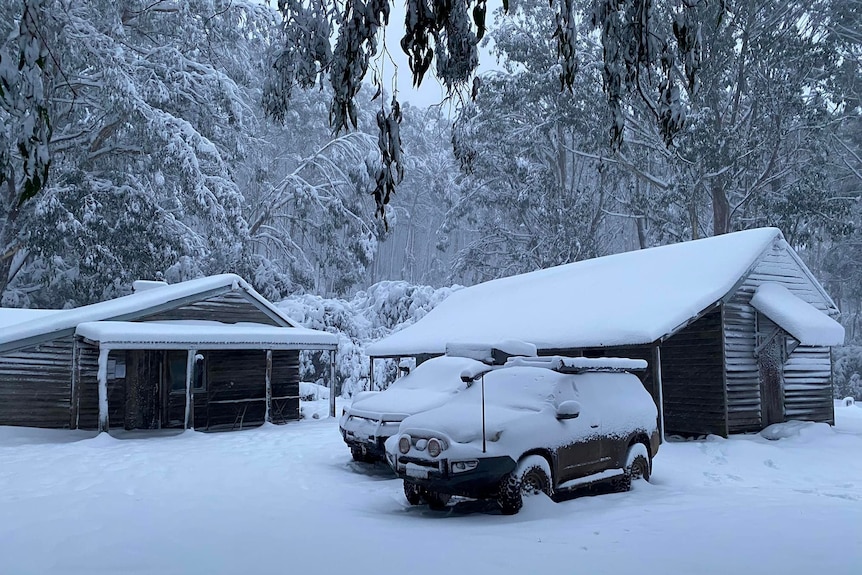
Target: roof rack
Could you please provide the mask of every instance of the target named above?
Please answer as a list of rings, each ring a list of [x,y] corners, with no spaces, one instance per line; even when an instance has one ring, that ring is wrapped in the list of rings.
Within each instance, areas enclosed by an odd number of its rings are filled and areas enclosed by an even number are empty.
[[[511,357],[506,361],[505,366],[510,367],[519,366],[544,368],[567,374],[574,374],[588,372],[624,372],[645,370],[648,365],[647,360],[611,357],[594,358],[554,356],[535,356],[533,357]]]
[[[446,344],[446,355],[453,357],[463,357],[473,359],[488,365],[502,366],[511,358],[517,356],[527,356],[534,357],[538,353],[535,345],[525,342],[512,340],[497,342],[493,344],[477,343],[465,343],[459,342]]]

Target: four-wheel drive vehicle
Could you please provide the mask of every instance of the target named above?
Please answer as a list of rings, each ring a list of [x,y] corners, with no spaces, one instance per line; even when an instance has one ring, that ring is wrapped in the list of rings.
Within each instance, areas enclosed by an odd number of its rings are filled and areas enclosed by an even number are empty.
[[[487,368],[480,362],[470,358],[442,356],[424,362],[407,375],[397,380],[385,390],[380,392],[362,392],[345,411],[340,420],[341,435],[351,451],[353,458],[358,461],[385,461],[384,442],[397,431],[400,423],[407,416],[437,407],[468,387],[469,382],[462,381],[460,374],[466,370]]]
[[[657,427],[657,411],[654,401],[636,376],[621,370],[646,368],[642,360],[569,358],[554,357],[510,360],[505,367],[484,373],[482,385],[474,385],[437,408],[403,419],[398,432],[385,443],[387,460],[404,483],[405,496],[412,505],[426,501],[432,508],[443,508],[452,495],[496,499],[505,514],[516,513],[522,506],[522,494],[542,492],[551,495],[599,481],[612,481],[620,490],[630,488],[632,478],[648,478],[660,443]]]

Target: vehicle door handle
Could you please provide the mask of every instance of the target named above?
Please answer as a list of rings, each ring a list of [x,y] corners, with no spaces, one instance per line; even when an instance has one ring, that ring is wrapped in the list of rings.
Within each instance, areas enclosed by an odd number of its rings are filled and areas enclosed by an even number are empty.
[[[591,424],[590,427],[594,429],[599,427],[599,424]]]

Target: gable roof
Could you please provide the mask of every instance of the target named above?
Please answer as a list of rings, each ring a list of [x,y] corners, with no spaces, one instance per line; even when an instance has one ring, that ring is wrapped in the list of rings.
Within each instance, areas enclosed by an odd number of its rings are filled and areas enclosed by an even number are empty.
[[[533,343],[540,349],[550,349],[649,344],[674,332],[729,293],[769,246],[784,238],[777,228],[760,228],[692,241],[591,259],[482,283],[453,293],[418,322],[369,346],[365,351],[372,356],[401,356],[444,353],[447,343],[459,341],[490,342],[507,339],[517,339]]]
[[[284,327],[299,327],[294,322],[258,293],[244,280],[236,274],[221,274],[153,288],[114,299],[72,309],[44,311],[37,313],[10,312],[7,317],[14,321],[15,316],[22,318],[21,322],[7,324],[0,334],[0,352],[8,351],[45,340],[72,334],[79,323],[106,320],[127,320],[192,303],[232,291],[240,290],[246,293],[252,302],[277,323]],[[11,310],[3,309],[0,318]]]

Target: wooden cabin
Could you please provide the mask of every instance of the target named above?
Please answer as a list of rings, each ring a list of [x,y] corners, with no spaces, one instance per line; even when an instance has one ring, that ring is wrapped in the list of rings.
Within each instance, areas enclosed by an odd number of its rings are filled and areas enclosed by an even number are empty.
[[[455,292],[417,323],[369,346],[366,351],[373,358],[416,357],[418,361],[444,353],[448,341],[492,342],[513,339],[534,343],[542,355],[620,356],[647,360],[649,366],[641,379],[656,401],[665,433],[689,436],[757,431],[771,424],[793,419],[834,423],[830,347],[843,343],[844,330],[835,319],[840,310],[776,228],[765,228],[598,258],[487,282]]]
[[[330,353],[331,366],[337,341],[335,335],[299,327],[237,275],[225,274],[169,285],[159,282],[135,282],[135,293],[108,301],[69,310],[24,310],[0,309],[0,425],[82,429],[162,429],[237,430],[269,422],[282,423],[299,418],[299,351],[308,349]]]

